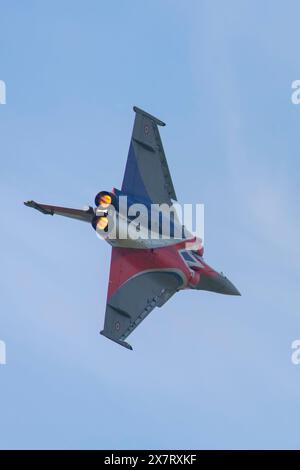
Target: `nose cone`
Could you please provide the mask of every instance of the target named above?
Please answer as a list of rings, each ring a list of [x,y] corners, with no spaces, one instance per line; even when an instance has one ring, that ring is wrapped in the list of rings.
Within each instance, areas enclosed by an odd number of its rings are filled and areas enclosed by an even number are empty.
[[[227,277],[222,274],[224,273],[219,273],[213,270],[209,274],[202,272],[200,275],[200,280],[195,289],[210,291],[227,295],[232,295],[239,296],[241,295],[237,288],[233,284]]]
[[[220,275],[220,292],[227,295],[235,295],[239,296],[241,295],[237,288],[235,287],[231,281],[224,276]]]

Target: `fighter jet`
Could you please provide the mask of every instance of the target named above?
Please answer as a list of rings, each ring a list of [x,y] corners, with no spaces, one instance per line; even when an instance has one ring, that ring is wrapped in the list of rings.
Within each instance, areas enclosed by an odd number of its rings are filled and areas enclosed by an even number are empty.
[[[90,206],[82,210],[38,203],[34,201],[28,201],[23,204],[50,216],[56,214],[89,223],[96,231],[98,235],[109,243],[112,247],[104,326],[100,333],[109,339],[129,349],[133,349],[125,340],[155,307],[161,307],[177,292],[184,289],[204,290],[231,295],[240,295],[239,291],[226,277],[209,266],[203,258],[203,247],[200,239],[189,231],[181,222],[176,211],[172,211],[177,199],[161,140],[158,126],[165,126],[165,123],[139,108],[134,106],[135,118],[121,191],[115,188],[110,191],[100,191],[95,198],[95,207]],[[136,204],[140,207],[146,207],[145,218],[131,216],[130,208]],[[164,236],[163,230],[164,220],[171,214],[169,236]],[[143,232],[144,236],[136,236],[139,231]],[[125,199],[127,203],[126,207],[121,207]],[[151,222],[151,217],[156,220],[156,224]]]

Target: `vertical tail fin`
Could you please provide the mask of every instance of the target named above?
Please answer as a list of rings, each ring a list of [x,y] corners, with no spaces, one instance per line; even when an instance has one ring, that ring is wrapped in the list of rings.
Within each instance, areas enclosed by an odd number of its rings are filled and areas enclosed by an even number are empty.
[[[94,216],[94,212],[93,208],[89,206],[86,210],[75,209],[50,205],[41,204],[31,200],[23,203],[28,207],[34,208],[44,214],[51,215],[57,214],[66,217],[71,218],[82,221],[91,223]]]

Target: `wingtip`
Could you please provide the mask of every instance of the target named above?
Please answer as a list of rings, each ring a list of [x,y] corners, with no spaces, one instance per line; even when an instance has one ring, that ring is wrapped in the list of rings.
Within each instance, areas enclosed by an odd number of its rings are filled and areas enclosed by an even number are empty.
[[[135,112],[141,114],[145,116],[154,121],[157,125],[163,126],[167,125],[164,122],[147,112],[136,106],[133,106],[134,113]]]
[[[104,330],[100,331],[100,334],[104,336],[114,342],[126,348],[126,349],[133,350],[132,346],[128,343],[124,341],[120,340],[116,338],[114,338],[106,334]]]

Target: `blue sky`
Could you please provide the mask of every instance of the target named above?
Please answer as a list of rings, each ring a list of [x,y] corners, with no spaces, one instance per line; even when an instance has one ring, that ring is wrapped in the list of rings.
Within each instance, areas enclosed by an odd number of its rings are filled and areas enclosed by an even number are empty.
[[[300,250],[299,245],[299,139],[300,107],[291,103],[291,82],[300,78],[299,35],[300,4],[294,0],[283,3],[251,1],[73,1],[0,1],[0,78],[7,84],[7,104],[0,107],[0,154],[1,260],[0,281],[1,297],[0,338],[7,344],[7,365],[0,367],[0,448],[182,448],[299,448],[299,420],[300,367],[291,364],[291,342],[300,338],[299,277]],[[205,204],[205,257],[208,263],[227,274],[242,293],[242,297],[229,297],[203,292],[182,292],[173,297],[163,308],[155,310],[131,336],[132,353],[98,335],[103,323],[111,248],[97,238],[90,226],[60,218],[48,218],[21,205],[27,199],[78,207],[92,202],[97,191],[121,186],[133,121],[132,105],[142,107],[168,123],[161,133],[178,198],[183,202]]]

